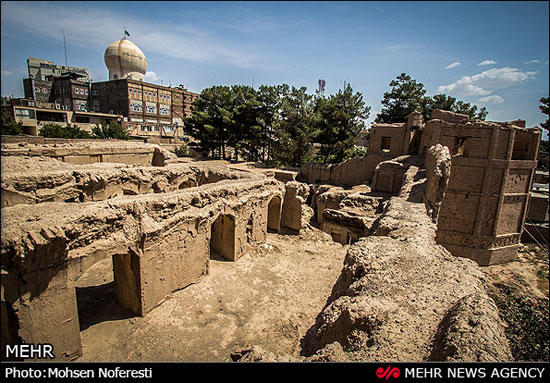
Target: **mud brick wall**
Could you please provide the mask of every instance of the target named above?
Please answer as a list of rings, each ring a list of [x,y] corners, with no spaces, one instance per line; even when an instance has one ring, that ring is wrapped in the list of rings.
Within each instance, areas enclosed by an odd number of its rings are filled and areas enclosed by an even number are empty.
[[[432,118],[425,126],[422,147],[429,147],[438,143],[449,148],[451,155],[451,169],[448,188],[442,202],[437,223],[437,241],[442,244],[455,255],[474,259],[481,265],[486,265],[507,262],[515,259],[521,233],[523,229],[530,189],[532,183],[540,139],[540,129],[527,129],[504,124],[479,121],[466,122],[460,121],[456,122]]]
[[[145,315],[164,301],[169,294],[196,282],[208,274],[214,231],[214,223],[220,215],[234,222],[233,231],[223,231],[234,244],[223,256],[235,262],[257,243],[265,242],[268,219],[275,226],[280,226],[270,214],[269,205],[274,199],[280,207],[270,210],[280,214],[281,204],[285,197],[285,185],[275,179],[262,176],[244,178],[240,172],[234,171],[235,180],[220,174],[218,182],[158,194],[129,195],[98,202],[74,203],[56,202],[18,205],[2,208],[2,334],[2,342],[15,339],[27,343],[51,343],[57,360],[71,360],[81,355],[80,331],[75,288],[76,281],[89,268],[101,259],[112,258],[113,264],[115,297],[119,303],[137,315]],[[209,179],[214,180],[217,174],[215,170]]]

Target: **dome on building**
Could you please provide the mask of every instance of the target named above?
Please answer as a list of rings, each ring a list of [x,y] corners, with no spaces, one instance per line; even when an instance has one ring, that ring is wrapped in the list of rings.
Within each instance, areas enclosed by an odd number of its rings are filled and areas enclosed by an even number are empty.
[[[124,37],[123,39],[115,41],[106,48],[104,56],[105,63],[109,71],[109,80],[114,80],[129,77],[136,80],[143,80],[147,69],[147,61],[145,56],[139,47]]]

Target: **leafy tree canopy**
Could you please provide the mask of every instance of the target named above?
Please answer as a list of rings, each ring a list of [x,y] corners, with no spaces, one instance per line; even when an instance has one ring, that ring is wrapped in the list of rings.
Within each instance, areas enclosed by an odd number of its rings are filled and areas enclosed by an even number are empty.
[[[351,87],[348,83],[343,90],[339,90],[337,94],[324,98],[319,99],[317,104],[319,135],[317,140],[321,145],[320,156],[324,162],[340,162],[348,158],[354,153],[353,149],[359,133],[365,126],[365,120],[370,116],[370,107],[365,105],[362,94],[358,92],[354,94]]]
[[[198,152],[217,158],[268,162],[273,165],[298,167],[316,157],[314,142],[321,142],[323,160],[340,161],[357,152],[353,151],[355,138],[364,125],[364,120],[369,117],[370,107],[365,106],[361,93],[353,93],[352,87],[348,85],[336,94],[326,98],[317,98],[307,93],[307,87],[298,88],[283,84],[272,86],[261,85],[258,90],[243,85],[219,86],[204,89],[192,107],[193,114],[185,120],[186,132],[196,139]]]
[[[8,108],[1,108],[1,128],[0,135],[18,135],[23,134],[23,130],[21,122],[16,122]]]
[[[392,123],[405,122],[410,114],[415,111],[422,111],[426,101],[425,95],[426,91],[422,83],[418,83],[408,75],[406,73],[402,73],[394,80],[390,82],[391,91],[384,93],[382,101],[383,108],[374,121],[377,123]]]
[[[423,115],[424,119],[429,119],[433,110],[438,109],[445,110],[468,115],[472,119],[476,119],[485,120],[488,113],[485,107],[479,108],[475,105],[458,100],[456,98],[442,94],[437,94],[431,97],[425,95],[426,92],[422,83],[418,83],[407,74],[403,73],[394,80],[390,81],[391,91],[385,93],[382,101],[383,109],[377,116],[375,120],[376,123],[399,123],[406,122],[409,114],[415,111],[420,111]]]

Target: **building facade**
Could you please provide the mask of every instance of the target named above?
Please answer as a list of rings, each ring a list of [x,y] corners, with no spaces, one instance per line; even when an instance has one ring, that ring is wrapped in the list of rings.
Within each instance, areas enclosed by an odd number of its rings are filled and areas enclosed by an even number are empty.
[[[52,87],[52,97],[54,104],[62,107],[60,109],[78,111],[90,111],[90,83],[77,74],[70,72],[59,77],[53,78]]]
[[[27,61],[29,77],[23,80],[24,98],[34,100],[40,103],[50,103],[54,104],[53,108],[63,110],[86,111],[90,110],[89,96],[90,80],[89,74],[87,68],[72,67],[56,65],[46,60],[34,58],[29,58]]]
[[[55,123],[64,126],[67,124],[76,124],[78,127],[91,133],[93,125],[101,126],[111,122],[116,122],[121,123],[123,117],[119,115],[104,113],[89,112],[81,110],[63,110],[55,107],[54,103],[44,103],[31,99],[24,99],[18,98],[4,102],[2,108],[7,109],[12,115],[16,121],[22,124],[24,134],[33,135],[38,135],[42,127],[48,123]]]
[[[168,87],[127,78],[93,83],[91,87],[92,110],[104,113],[118,114],[123,116],[123,124],[131,135],[138,136],[181,139],[184,135],[183,127],[185,118],[191,115],[191,105],[199,95],[180,87]]]
[[[80,77],[85,77],[88,82],[90,81],[89,73],[87,68],[66,66],[57,65],[52,62],[42,59],[29,57],[27,60],[28,72],[29,78],[39,81],[46,81],[46,78],[50,76],[58,77],[67,72],[72,72],[80,74]]]
[[[198,94],[189,91],[181,86],[177,87],[165,86],[144,82],[143,79],[147,69],[147,60],[140,48],[124,37],[110,44],[105,51],[105,63],[109,71],[109,80],[91,83],[88,69],[56,65],[46,60],[34,58],[27,59],[29,78],[23,80],[25,98],[20,103],[26,105],[15,105],[10,109],[16,120],[22,121],[26,131],[30,134],[38,134],[43,122],[88,124],[93,120],[101,119],[116,120],[124,127],[131,136],[173,143],[184,139],[184,119],[191,115],[191,106]]]

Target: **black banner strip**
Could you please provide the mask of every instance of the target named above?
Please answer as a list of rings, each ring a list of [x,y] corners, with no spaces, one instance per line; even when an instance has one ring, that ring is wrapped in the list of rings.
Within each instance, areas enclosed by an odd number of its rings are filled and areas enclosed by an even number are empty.
[[[309,379],[337,374],[344,380],[355,377],[371,382],[503,382],[531,382],[548,381],[548,363],[541,362],[495,363],[428,362],[412,363],[394,363],[386,362],[364,363],[337,363],[319,362],[297,363],[238,363],[234,362],[220,363],[133,363],[45,362],[1,362],[2,377],[4,382],[67,382],[71,381],[84,382],[137,381],[139,382],[173,381],[175,377],[191,378],[193,373],[199,373],[203,376],[214,377],[229,374],[240,374],[235,376],[242,379],[244,374],[263,374],[262,376],[277,379],[295,377],[303,372]]]

